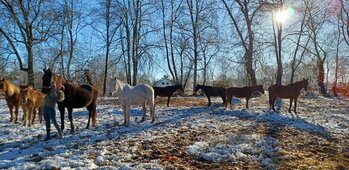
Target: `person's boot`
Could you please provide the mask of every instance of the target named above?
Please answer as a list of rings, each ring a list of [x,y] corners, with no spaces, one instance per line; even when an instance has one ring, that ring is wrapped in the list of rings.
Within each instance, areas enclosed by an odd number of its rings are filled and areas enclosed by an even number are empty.
[[[47,129],[47,134],[45,139],[43,140],[45,141],[50,140],[51,136],[50,138],[50,129]]]

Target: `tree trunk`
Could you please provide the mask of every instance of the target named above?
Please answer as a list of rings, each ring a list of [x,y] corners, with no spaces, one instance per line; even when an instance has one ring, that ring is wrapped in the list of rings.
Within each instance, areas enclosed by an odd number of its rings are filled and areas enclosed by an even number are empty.
[[[106,94],[107,79],[108,73],[108,66],[109,56],[110,40],[110,6],[111,0],[106,0],[106,32],[106,47],[105,64],[104,76],[103,85],[103,96],[107,95]]]
[[[327,96],[327,92],[326,89],[324,82],[324,60],[319,60],[317,61],[318,73],[318,84],[320,93],[324,96]]]

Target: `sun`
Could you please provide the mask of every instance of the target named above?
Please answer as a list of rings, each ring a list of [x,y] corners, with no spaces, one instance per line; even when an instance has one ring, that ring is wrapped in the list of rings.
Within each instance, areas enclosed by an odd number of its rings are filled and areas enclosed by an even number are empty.
[[[278,23],[285,24],[283,23],[287,23],[286,22],[289,17],[289,15],[287,11],[285,10],[280,10],[276,12],[274,18],[275,16],[275,21]]]
[[[284,24],[289,20],[290,16],[294,14],[294,9],[290,7],[286,8],[288,9],[279,9],[275,12],[274,13],[275,21],[278,23]]]

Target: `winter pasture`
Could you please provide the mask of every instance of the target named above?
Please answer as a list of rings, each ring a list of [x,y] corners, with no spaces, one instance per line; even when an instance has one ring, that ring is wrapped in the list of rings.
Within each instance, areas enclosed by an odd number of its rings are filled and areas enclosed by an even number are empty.
[[[146,122],[139,123],[142,112],[140,107],[134,107],[131,113],[131,123],[129,127],[123,126],[123,116],[122,111],[115,98],[100,98],[98,102],[97,115],[97,128],[84,129],[87,123],[88,113],[85,109],[75,109],[73,115],[76,132],[75,136],[70,134],[67,116],[63,139],[54,139],[47,141],[42,141],[45,136],[45,126],[37,121],[33,128],[24,127],[20,124],[14,125],[9,123],[9,112],[4,99],[0,98],[0,169],[148,169],[345,169],[349,168],[349,101],[345,99],[327,98],[316,96],[303,96],[299,98],[298,109],[298,115],[286,113],[289,101],[285,100],[279,105],[281,110],[277,112],[271,112],[268,106],[267,93],[261,97],[250,99],[250,109],[245,109],[245,99],[233,99],[233,109],[225,110],[219,98],[213,98],[213,106],[207,107],[207,99],[203,97],[173,97],[170,102],[170,107],[166,107],[166,98],[156,98],[156,119],[154,124],[150,123],[148,112]],[[60,124],[59,114],[57,110],[58,123]],[[52,127],[53,135],[57,132]]]

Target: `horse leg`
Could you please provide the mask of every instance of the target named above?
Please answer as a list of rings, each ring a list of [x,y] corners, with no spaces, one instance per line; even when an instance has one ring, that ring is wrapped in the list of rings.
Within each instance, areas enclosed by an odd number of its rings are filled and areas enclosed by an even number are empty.
[[[91,117],[92,119],[92,126],[95,127],[96,125],[96,103],[94,102],[92,103],[88,106],[86,107],[89,112],[89,116],[88,121],[86,128],[87,129],[89,129]]]
[[[150,112],[151,122],[152,124],[155,120],[155,107],[154,102],[149,102]]]
[[[19,123],[18,122],[18,117],[19,105],[16,105],[15,108],[15,124]]]
[[[169,103],[171,95],[170,97],[169,95],[167,102],[167,107],[169,107]]]
[[[40,106],[39,109],[39,115],[40,125],[42,123],[43,117],[43,106]]]
[[[249,106],[248,108],[249,97],[246,97],[246,107],[248,110]]]
[[[35,120],[36,114],[36,108],[34,108],[32,113],[32,117],[31,122],[32,120],[32,125],[33,125]]]
[[[68,115],[71,127],[71,134],[74,134],[74,126],[73,122],[72,113],[73,109],[72,108],[68,108]]]
[[[64,129],[64,121],[65,107],[61,105],[58,105],[58,109],[60,113],[61,125],[61,131],[65,130]]]
[[[146,117],[146,108],[145,104],[146,104],[145,101],[142,105],[143,112],[143,116],[142,117],[141,122],[144,122]]]
[[[297,114],[296,110],[297,104],[297,98],[295,98],[294,101],[294,110],[295,114]]]
[[[211,100],[209,95],[207,95],[208,101],[208,106],[212,105],[211,104]]]
[[[87,108],[87,109],[89,113],[88,121],[87,124],[86,129],[89,129],[90,122],[92,114],[91,111],[92,113],[92,109],[88,107]]]
[[[293,99],[294,98],[290,98],[290,105],[288,111],[290,114],[291,112],[292,105]]]
[[[276,97],[272,97],[274,98],[271,98],[271,105],[274,112],[276,111],[275,108],[275,103]]]
[[[95,127],[96,127],[96,101],[94,105],[93,104],[92,117],[92,126]]]
[[[126,111],[124,116],[125,118],[126,123],[125,126],[129,126],[130,119],[129,118],[130,107],[132,107],[130,105],[126,105]]]
[[[122,105],[122,109],[124,114],[124,125],[125,127],[127,123],[126,116],[126,105]]]
[[[29,108],[28,117],[28,127],[32,127],[31,126],[33,122],[32,120],[34,112],[33,114],[33,110],[35,110],[33,108]]]
[[[228,94],[227,99],[224,105],[225,105],[225,108],[229,107],[228,106],[228,104],[231,100],[230,96]]]

